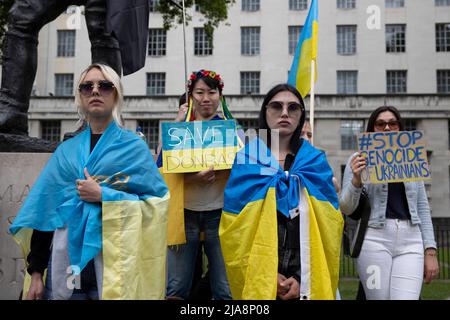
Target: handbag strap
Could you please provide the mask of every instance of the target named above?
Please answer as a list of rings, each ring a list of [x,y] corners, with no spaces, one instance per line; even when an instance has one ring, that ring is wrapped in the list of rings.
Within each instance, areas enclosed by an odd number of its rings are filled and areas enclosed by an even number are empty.
[[[357,230],[356,238],[354,242],[353,250],[351,250],[351,257],[355,258],[359,256],[362,246],[370,217],[371,210],[369,198],[367,192],[365,188],[362,189],[360,202],[361,208],[361,216]]]

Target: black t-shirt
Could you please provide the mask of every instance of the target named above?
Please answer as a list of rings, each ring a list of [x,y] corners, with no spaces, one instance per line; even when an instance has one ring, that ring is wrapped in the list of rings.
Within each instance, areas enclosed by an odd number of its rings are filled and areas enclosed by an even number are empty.
[[[30,252],[27,257],[28,266],[27,271],[30,275],[34,272],[38,272],[42,274],[47,267],[50,256],[51,251],[50,249],[52,241],[53,235],[53,231],[47,232],[37,230],[33,230],[30,246]],[[102,134],[91,134],[90,153],[92,151],[99,140]]]
[[[411,215],[410,215],[408,203],[406,197],[405,187],[403,182],[398,182],[394,183],[388,183],[388,198],[386,210],[386,218],[392,219],[409,220],[411,219]]]

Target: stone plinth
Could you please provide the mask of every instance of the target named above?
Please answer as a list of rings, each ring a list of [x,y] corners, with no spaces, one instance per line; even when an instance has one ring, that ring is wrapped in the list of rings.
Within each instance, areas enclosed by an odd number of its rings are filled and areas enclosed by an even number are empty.
[[[32,186],[50,157],[51,153],[0,153],[0,300],[9,299],[18,299],[23,285],[24,271],[25,265],[21,250],[9,233],[8,229],[16,214],[25,200]]]

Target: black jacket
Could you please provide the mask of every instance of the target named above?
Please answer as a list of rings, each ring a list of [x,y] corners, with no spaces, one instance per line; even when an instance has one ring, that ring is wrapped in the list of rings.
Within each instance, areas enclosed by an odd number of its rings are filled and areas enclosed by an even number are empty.
[[[120,48],[122,62],[123,74],[126,75],[133,73],[142,68],[145,64],[147,48],[148,27],[149,19],[149,0],[108,0],[106,4],[107,6],[107,30],[118,40]]]

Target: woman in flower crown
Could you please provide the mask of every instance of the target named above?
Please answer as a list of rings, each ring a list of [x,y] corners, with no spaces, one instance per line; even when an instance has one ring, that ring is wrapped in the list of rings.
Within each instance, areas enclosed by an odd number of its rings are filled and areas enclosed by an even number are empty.
[[[213,299],[218,300],[231,299],[218,233],[223,201],[224,190],[229,176],[229,170],[215,171],[213,167],[196,173],[184,173],[184,229],[186,242],[181,244],[169,246],[168,253],[168,272],[167,295],[168,299],[180,298],[184,299],[188,298],[191,289],[194,270],[199,247],[200,233],[204,231],[204,247],[207,258],[212,295]],[[226,107],[222,93],[224,84],[219,74],[205,69],[192,73],[187,85],[188,93],[188,103],[191,107],[180,108],[180,112],[175,120],[202,121],[224,120],[224,118],[218,115],[218,108],[222,104],[225,118],[229,119],[229,113]],[[182,116],[186,111],[186,117]]]

